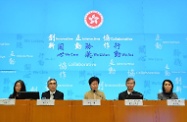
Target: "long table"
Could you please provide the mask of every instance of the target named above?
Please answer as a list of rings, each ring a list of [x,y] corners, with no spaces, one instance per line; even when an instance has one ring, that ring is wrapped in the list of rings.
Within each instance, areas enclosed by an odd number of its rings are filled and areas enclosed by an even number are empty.
[[[172,106],[167,106],[166,101],[143,101],[144,105],[142,106],[125,106],[123,101],[101,101],[101,106],[83,106],[81,101],[64,101],[56,100],[54,106],[40,106],[36,105],[36,100],[16,100],[16,105],[0,105],[0,122],[187,122],[187,106]],[[187,105],[187,101],[184,102]]]

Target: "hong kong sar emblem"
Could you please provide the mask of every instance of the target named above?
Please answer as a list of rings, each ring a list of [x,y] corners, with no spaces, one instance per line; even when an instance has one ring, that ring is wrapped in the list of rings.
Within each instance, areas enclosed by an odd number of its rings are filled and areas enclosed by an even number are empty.
[[[85,15],[84,20],[86,25],[91,28],[94,29],[98,28],[102,25],[103,21],[103,17],[101,13],[97,11],[93,10],[95,11],[90,11]]]

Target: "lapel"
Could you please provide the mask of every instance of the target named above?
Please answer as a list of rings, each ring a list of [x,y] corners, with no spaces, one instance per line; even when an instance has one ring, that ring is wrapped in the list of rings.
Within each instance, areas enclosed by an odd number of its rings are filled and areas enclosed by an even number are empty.
[[[50,91],[48,91],[47,94],[47,98],[50,99]]]
[[[124,94],[124,99],[126,99],[127,95],[128,95],[127,90],[126,90]]]

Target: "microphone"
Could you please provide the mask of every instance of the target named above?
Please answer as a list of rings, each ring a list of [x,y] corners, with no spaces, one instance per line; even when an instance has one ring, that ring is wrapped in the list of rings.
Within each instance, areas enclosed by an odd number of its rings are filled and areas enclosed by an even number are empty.
[[[99,94],[95,91],[97,90],[93,90],[94,93],[102,99],[104,98]]]

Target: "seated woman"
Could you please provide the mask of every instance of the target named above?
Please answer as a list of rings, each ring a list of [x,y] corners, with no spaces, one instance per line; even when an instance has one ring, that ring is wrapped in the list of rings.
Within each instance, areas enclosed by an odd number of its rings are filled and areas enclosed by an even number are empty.
[[[13,89],[13,93],[8,97],[11,98],[15,98],[15,100],[18,96],[18,92],[22,91],[26,91],[26,88],[24,82],[21,80],[17,80],[14,85]]]
[[[178,99],[178,97],[176,93],[173,93],[173,84],[171,80],[167,79],[163,81],[162,86],[162,93],[159,93],[158,95],[158,99],[162,100],[171,99]]]
[[[99,82],[99,78],[95,77],[91,77],[88,82],[91,90],[85,93],[84,98],[85,99],[100,99],[105,100],[106,99],[104,93],[98,90],[98,86],[100,81]]]

